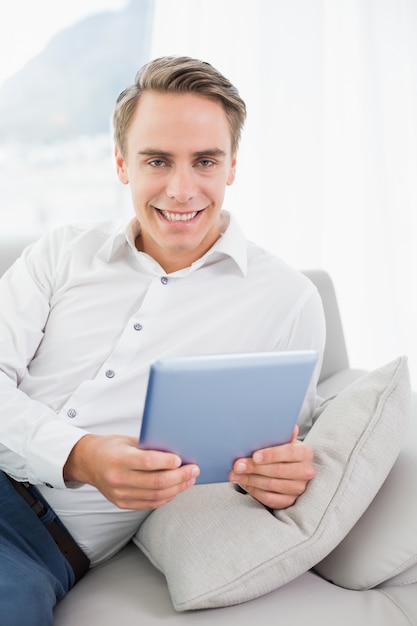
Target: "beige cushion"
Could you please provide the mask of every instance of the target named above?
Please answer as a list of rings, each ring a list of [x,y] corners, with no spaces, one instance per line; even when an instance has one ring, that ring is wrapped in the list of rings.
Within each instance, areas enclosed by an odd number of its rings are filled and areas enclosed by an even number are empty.
[[[251,497],[237,492],[232,485],[224,484],[197,486],[178,496],[175,500],[152,513],[143,524],[134,540],[155,566],[165,574],[174,607],[178,611],[224,606],[243,602],[267,593],[295,578],[319,562],[340,543],[366,509],[382,485],[400,450],[409,416],[410,389],[407,360],[402,357],[355,382],[339,394],[318,419],[305,440],[313,447],[316,476],[305,492],[291,508],[271,513]]]
[[[417,582],[417,458],[415,448],[417,437],[417,401],[413,413],[414,418],[411,423],[402,450],[387,479],[371,504],[354,527],[339,545],[322,561],[314,569],[325,578],[340,586],[357,590],[372,588],[377,586],[404,585]]]

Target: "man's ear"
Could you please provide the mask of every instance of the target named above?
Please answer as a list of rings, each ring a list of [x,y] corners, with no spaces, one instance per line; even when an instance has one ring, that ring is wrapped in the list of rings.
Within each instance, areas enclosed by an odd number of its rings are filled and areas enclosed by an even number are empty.
[[[235,154],[232,160],[229,173],[227,180],[227,185],[229,186],[234,182],[236,173],[236,167],[237,155]]]
[[[118,146],[116,144],[114,151],[115,160],[116,164],[116,168],[117,174],[119,179],[122,184],[128,184],[129,182],[128,178],[127,171],[126,163],[122,155]]]

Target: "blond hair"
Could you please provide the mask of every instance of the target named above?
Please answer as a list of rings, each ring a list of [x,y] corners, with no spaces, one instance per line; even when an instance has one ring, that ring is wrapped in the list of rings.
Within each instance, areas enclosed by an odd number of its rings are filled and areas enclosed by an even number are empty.
[[[114,140],[122,155],[126,156],[126,137],[141,94],[146,90],[164,93],[194,93],[220,102],[224,109],[230,126],[232,146],[232,154],[237,150],[246,115],[246,106],[235,86],[209,63],[188,57],[180,57],[168,56],[155,59],[144,65],[136,75],[134,84],[126,88],[118,97],[113,116]]]

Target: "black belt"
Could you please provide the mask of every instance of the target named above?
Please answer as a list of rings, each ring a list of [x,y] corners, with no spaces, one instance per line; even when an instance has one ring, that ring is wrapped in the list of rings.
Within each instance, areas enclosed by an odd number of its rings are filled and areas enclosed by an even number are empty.
[[[73,569],[75,578],[75,583],[79,581],[89,569],[90,563],[89,559],[61,524],[54,520],[44,524],[59,549],[68,561]],[[47,511],[43,503],[32,494],[29,483],[24,483],[16,481],[11,477],[6,474],[9,480],[17,492],[33,510],[39,518],[43,517]]]

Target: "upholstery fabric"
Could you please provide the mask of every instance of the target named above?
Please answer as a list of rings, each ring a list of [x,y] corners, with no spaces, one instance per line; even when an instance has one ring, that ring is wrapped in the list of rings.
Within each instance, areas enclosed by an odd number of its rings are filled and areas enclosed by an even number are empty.
[[[411,420],[401,452],[382,487],[371,504],[357,523],[339,545],[322,561],[314,568],[321,576],[338,585],[349,589],[362,590],[376,587],[401,586],[417,582],[417,497],[417,460],[415,452],[415,443],[417,439],[417,421]],[[414,413],[417,406],[415,397]]]

